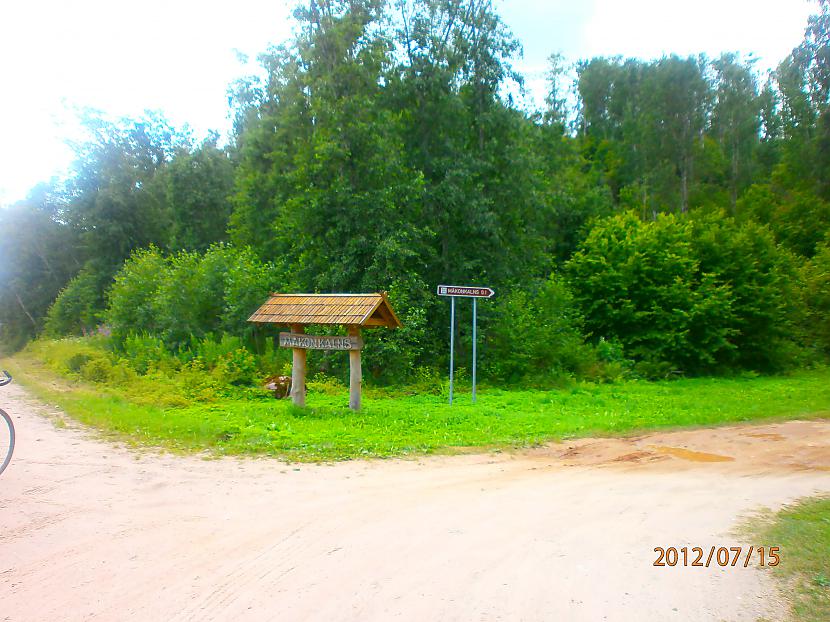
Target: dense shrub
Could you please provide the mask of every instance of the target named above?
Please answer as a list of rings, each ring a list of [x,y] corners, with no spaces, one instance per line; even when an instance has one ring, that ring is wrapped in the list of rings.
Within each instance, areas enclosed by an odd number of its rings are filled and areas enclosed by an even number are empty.
[[[627,356],[658,366],[665,364],[688,373],[710,372],[727,367],[766,369],[784,366],[794,358],[797,336],[794,286],[796,264],[791,255],[777,246],[767,228],[751,223],[740,225],[718,213],[696,220],[666,215],[645,223],[629,213],[598,221],[566,268],[575,299],[585,314],[586,329],[596,338],[605,337],[620,340]]]
[[[158,320],[157,294],[161,283],[169,278],[170,268],[169,263],[157,248],[152,247],[133,253],[115,277],[114,283],[109,292],[108,307],[105,316],[116,339],[123,340],[130,333],[158,334],[160,327]]]
[[[264,398],[269,394],[259,387],[261,380],[274,371],[261,372],[260,366],[268,364],[242,345],[220,353],[214,349],[215,358],[208,364],[199,353],[209,351],[215,344],[207,345],[194,341],[194,350],[184,349],[174,354],[169,352],[158,339],[146,336],[130,336],[116,349],[111,338],[96,336],[87,338],[42,339],[30,342],[24,353],[42,362],[55,373],[72,379],[121,388],[136,402],[159,406],[183,406],[193,401],[211,401],[225,397],[241,397]],[[233,340],[226,340],[225,345],[229,346]]]
[[[144,334],[159,338],[169,350],[187,350],[193,339],[201,340],[212,334],[230,333],[242,337],[250,336],[254,328],[246,321],[252,310],[264,300],[276,284],[272,267],[257,260],[249,250],[214,244],[206,253],[183,252],[166,259],[155,247],[134,253],[117,275],[109,297],[109,306],[106,316],[118,341],[123,343],[130,334]]]
[[[256,327],[246,320],[256,308],[263,303],[276,287],[278,279],[273,265],[261,262],[249,249],[233,250],[227,247],[222,247],[227,259],[225,263],[222,297],[223,302],[220,317],[220,329],[225,332],[245,338],[251,336]],[[220,252],[214,248],[213,252]]]
[[[728,339],[732,335],[729,287],[718,283],[712,274],[701,274],[691,244],[691,223],[679,221],[671,216],[662,216],[654,223],[644,223],[630,213],[598,221],[567,266],[567,274],[577,302],[585,314],[586,328],[595,338],[606,337],[618,339],[623,345],[626,354],[638,360],[670,363],[682,369],[697,370],[713,366],[732,346]]]
[[[533,291],[516,288],[494,300],[487,324],[487,357],[483,362],[483,370],[491,379],[514,382],[526,379],[537,380],[584,374],[597,360],[592,349],[584,343],[581,329],[583,321],[569,289],[560,277],[553,276]]]
[[[731,317],[729,342],[733,347],[726,351],[720,363],[745,369],[774,370],[790,366],[799,359],[798,345],[802,340],[801,330],[805,309],[801,303],[799,266],[802,260],[785,248],[776,244],[773,235],[767,227],[753,222],[738,224],[729,218],[716,214],[692,220],[691,241],[701,274],[712,274],[718,283],[728,288]]]
[[[218,360],[213,368],[212,373],[217,379],[228,385],[243,386],[253,385],[256,381],[257,377],[257,366],[255,358],[246,348],[240,347],[224,355]]]
[[[736,207],[739,217],[768,225],[778,241],[791,250],[803,256],[810,257],[816,252],[816,248],[830,227],[830,204],[813,193],[801,190],[777,188],[770,184],[757,184],[750,187],[739,200]]]
[[[103,310],[104,302],[101,293],[106,286],[100,273],[90,267],[85,267],[65,286],[47,312],[44,328],[44,333],[49,336],[56,337],[67,335],[72,335],[76,336],[92,332],[99,324]]]
[[[382,328],[362,331],[367,345],[363,354],[365,367],[373,379],[382,382],[402,382],[412,377],[418,361],[422,360],[430,350],[432,332],[429,328],[427,318],[430,307],[435,304],[435,299],[427,285],[418,279],[413,278],[406,284],[399,282],[393,283],[388,294],[393,307],[403,327],[399,329],[390,330]],[[348,364],[348,358],[341,353],[336,353],[338,364],[344,370],[340,377],[346,378],[345,368]]]
[[[195,252],[182,252],[171,258],[167,277],[161,282],[155,295],[155,306],[157,310],[158,334],[168,347],[175,349],[186,347],[192,337],[199,339],[218,330],[224,295],[224,277],[227,267],[228,252],[222,247],[214,247],[202,255]]]
[[[96,336],[92,338],[79,338],[75,337],[56,340],[39,339],[29,343],[25,350],[47,366],[51,370],[62,375],[79,376],[83,368],[91,361],[107,359],[109,355],[105,347],[105,338]]]
[[[161,339],[147,334],[129,334],[119,343],[119,348],[124,357],[128,360],[131,367],[138,373],[143,375],[154,369],[167,371],[177,369],[181,362],[168,351]]]
[[[826,354],[830,354],[830,238],[825,243],[819,246],[815,255],[804,267],[805,297],[807,309],[807,326],[812,343]]]

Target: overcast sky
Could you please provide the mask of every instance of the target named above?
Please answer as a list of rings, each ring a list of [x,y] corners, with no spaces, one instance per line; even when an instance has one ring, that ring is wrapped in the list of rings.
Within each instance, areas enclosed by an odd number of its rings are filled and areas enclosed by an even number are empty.
[[[295,3],[282,0],[236,0],[232,3],[209,0],[143,0],[139,3],[113,0],[21,0],[0,3],[0,139],[0,205],[23,198],[31,186],[64,172],[73,155],[63,142],[78,135],[73,109],[89,105],[113,116],[139,115],[145,109],[160,109],[177,126],[188,122],[200,137],[211,129],[228,131],[227,84],[246,72],[235,49],[254,57],[271,42],[279,42],[290,36],[289,7]],[[540,91],[548,55],[560,51],[570,61],[604,54],[653,58],[669,53],[717,55],[725,50],[758,56],[760,68],[773,68],[801,40],[808,15],[816,8],[811,0],[563,0],[496,0],[501,14],[524,46],[524,57],[517,67],[526,74],[531,91]]]

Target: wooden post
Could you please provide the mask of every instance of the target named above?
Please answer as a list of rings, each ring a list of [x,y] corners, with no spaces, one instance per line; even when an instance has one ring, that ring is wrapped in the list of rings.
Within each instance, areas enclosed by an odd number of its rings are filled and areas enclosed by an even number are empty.
[[[357,411],[361,409],[361,386],[362,382],[361,353],[359,349],[349,350],[350,372],[350,396],[349,405],[350,409]],[[348,335],[357,337],[360,337],[360,327],[356,325],[350,325],[348,328]]]
[[[292,369],[292,380],[290,392],[293,404],[301,407],[305,406],[306,361],[306,357],[307,351],[303,348],[293,348]],[[292,325],[291,329],[293,333],[304,333],[304,326],[300,325]]]

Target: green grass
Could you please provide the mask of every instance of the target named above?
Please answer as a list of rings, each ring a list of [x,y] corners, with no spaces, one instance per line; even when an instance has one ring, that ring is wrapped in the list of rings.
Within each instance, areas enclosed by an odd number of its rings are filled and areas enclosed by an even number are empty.
[[[494,448],[528,446],[565,438],[623,434],[655,429],[713,425],[777,418],[830,416],[830,369],[803,371],[786,376],[722,379],[693,379],[658,382],[630,382],[614,384],[578,384],[559,390],[487,390],[480,393],[478,404],[472,406],[469,394],[460,393],[452,407],[439,395],[395,395],[371,390],[360,413],[349,411],[347,392],[333,394],[309,393],[306,409],[295,408],[286,400],[275,400],[249,391],[246,396],[203,402],[166,395],[136,397],[136,389],[68,381],[29,356],[20,355],[4,362],[22,384],[48,403],[59,406],[75,419],[119,440],[167,449],[221,454],[253,454],[277,456],[294,461],[339,460],[360,457],[381,457],[454,451],[461,447]]]
[[[830,621],[830,497],[804,500],[779,512],[771,523],[760,529],[762,541],[766,546],[780,546],[780,564],[773,569],[790,598],[795,619],[813,622]]]

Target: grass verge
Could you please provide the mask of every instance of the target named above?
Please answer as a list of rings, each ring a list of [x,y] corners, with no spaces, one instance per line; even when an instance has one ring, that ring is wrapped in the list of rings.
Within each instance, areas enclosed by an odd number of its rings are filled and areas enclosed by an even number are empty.
[[[449,452],[460,447],[506,447],[527,446],[565,438],[623,434],[665,428],[715,425],[759,420],[820,417],[830,415],[830,369],[801,371],[787,376],[721,379],[702,378],[661,382],[629,382],[613,384],[577,384],[557,391],[490,389],[479,394],[478,404],[472,406],[469,395],[459,394],[452,408],[439,395],[409,395],[385,396],[379,392],[367,397],[359,414],[347,410],[347,392],[308,394],[308,408],[297,409],[287,401],[266,397],[224,398],[206,402],[191,401],[175,407],[176,400],[139,401],[123,388],[67,380],[30,357],[20,355],[4,362],[18,381],[42,399],[65,410],[70,416],[112,437],[132,443],[185,451],[207,451],[217,454],[257,454],[277,456],[291,461],[312,461]]]
[[[790,600],[794,619],[807,622],[830,621],[830,498],[814,498],[801,501],[780,511],[771,522],[760,529],[762,542],[780,547],[780,564],[772,570],[781,583]]]

